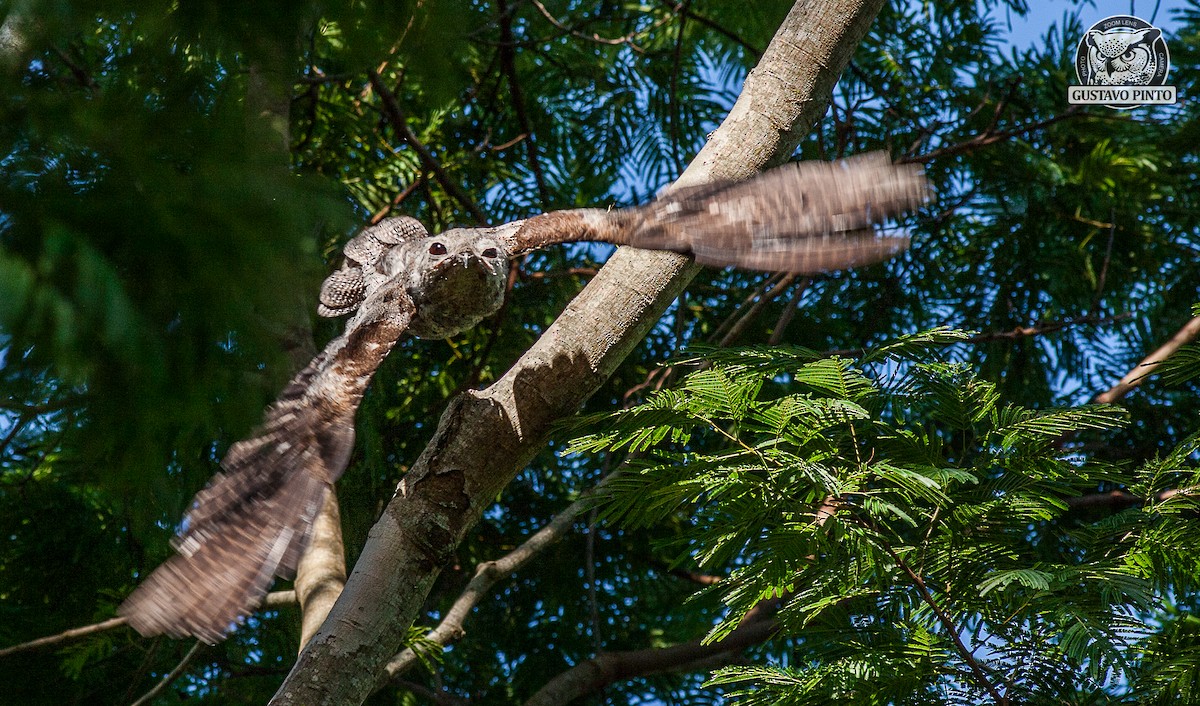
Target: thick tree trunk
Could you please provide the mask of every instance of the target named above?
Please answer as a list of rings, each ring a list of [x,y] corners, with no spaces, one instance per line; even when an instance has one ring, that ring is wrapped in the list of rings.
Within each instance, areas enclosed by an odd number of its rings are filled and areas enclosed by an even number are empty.
[[[437,576],[464,535],[490,503],[541,447],[553,422],[575,412],[647,333],[699,269],[688,259],[674,254],[622,248],[513,368],[488,389],[459,396],[449,404],[430,443],[411,468],[371,535],[342,595],[317,635],[311,640],[271,703],[280,705],[359,704],[367,697],[389,658],[397,652],[406,628],[413,623]],[[700,184],[714,179],[742,179],[789,157],[802,136],[825,110],[834,84],[884,0],[800,0],[792,9],[758,65],[747,78],[743,91],[728,117],[676,184]]]

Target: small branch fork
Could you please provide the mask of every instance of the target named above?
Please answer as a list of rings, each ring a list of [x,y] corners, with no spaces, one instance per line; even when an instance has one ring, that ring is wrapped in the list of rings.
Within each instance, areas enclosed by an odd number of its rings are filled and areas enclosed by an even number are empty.
[[[425,641],[443,647],[449,646],[466,635],[464,624],[474,608],[500,579],[513,574],[548,547],[566,535],[578,517],[592,505],[591,498],[618,474],[618,470],[607,475],[518,547],[501,558],[479,564],[473,577],[438,625],[426,635]],[[389,662],[377,685],[377,689],[385,685],[387,681],[400,677],[418,662],[418,654],[411,648],[405,648]]]

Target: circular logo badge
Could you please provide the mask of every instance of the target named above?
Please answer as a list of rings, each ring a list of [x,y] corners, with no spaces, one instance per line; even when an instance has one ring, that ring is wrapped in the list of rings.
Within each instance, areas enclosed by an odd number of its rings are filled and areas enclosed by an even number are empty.
[[[1106,18],[1096,23],[1085,32],[1078,45],[1075,60],[1076,73],[1081,84],[1085,86],[1118,87],[1128,88],[1161,86],[1165,84],[1170,66],[1169,55],[1162,31],[1141,18],[1125,15],[1119,15]],[[1145,102],[1123,102],[1105,103],[1110,108],[1133,108]],[[1139,92],[1117,89],[1110,93],[1115,96],[1132,96]]]

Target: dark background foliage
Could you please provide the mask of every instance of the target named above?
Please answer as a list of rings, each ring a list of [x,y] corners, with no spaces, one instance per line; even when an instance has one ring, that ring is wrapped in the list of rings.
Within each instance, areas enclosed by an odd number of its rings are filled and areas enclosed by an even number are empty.
[[[722,118],[791,3],[557,1],[301,3],[53,3],[5,4],[5,26],[0,123],[0,645],[13,644],[110,617],[137,580],[168,555],[171,530],[228,445],[252,428],[309,343],[324,344],[339,325],[312,317],[318,283],[356,227],[388,213],[413,214],[435,230],[459,223],[499,222],[554,208],[642,203],[675,177]],[[1200,12],[1179,14],[1168,37],[1181,105],[1154,111],[1073,110],[1064,104],[1076,39],[1088,23],[1067,18],[1025,49],[1008,46],[1002,16],[1024,4],[933,0],[887,5],[837,88],[832,107],[796,156],[819,160],[878,148],[926,165],[939,202],[904,224],[914,234],[912,251],[882,266],[809,278],[706,270],[587,407],[595,413],[627,406],[676,379],[658,364],[688,344],[799,344],[819,351],[852,350],[941,324],[983,332],[943,353],[976,371],[1007,402],[1034,409],[1083,403],[1105,390],[1190,319],[1198,278],[1197,117],[1193,96],[1200,48]],[[634,649],[695,639],[725,613],[715,594],[695,599],[685,515],[635,529],[581,518],[575,532],[494,591],[435,675],[413,672],[410,681],[489,703],[520,703],[552,676],[602,650]],[[382,368],[359,414],[359,446],[339,490],[349,562],[451,394],[493,380],[532,343],[608,254],[604,247],[578,246],[537,253],[517,263],[508,304],[498,316],[451,342],[405,340]],[[129,703],[176,664],[190,645],[119,630],[50,650],[0,658],[1,701],[16,703]],[[443,574],[426,612],[432,626],[480,563],[512,549],[623,459],[620,454],[559,455],[566,431],[501,496]],[[217,648],[205,648],[159,702],[262,703],[291,665],[298,637],[297,614],[287,608],[263,613]],[[1079,453],[1131,470],[1169,450],[1194,429],[1195,384],[1169,386],[1153,378],[1126,400],[1130,424],[1078,437]],[[666,674],[611,685],[595,702],[709,703],[721,698],[698,674]],[[1184,654],[1196,640],[1191,593],[1165,585],[1151,654]],[[750,655],[774,663],[814,658],[783,638]],[[1074,492],[1105,492],[1134,483],[1132,476],[1100,474]],[[378,693],[377,703],[413,703],[415,691],[403,687]],[[401,110],[400,121],[368,78],[373,72]],[[1195,678],[1164,656],[1156,673]]]

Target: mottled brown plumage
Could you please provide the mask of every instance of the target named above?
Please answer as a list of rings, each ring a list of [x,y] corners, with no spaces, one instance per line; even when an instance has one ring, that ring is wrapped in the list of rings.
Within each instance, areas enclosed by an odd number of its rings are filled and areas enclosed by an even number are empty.
[[[388,219],[361,232],[344,247],[345,263],[322,284],[318,312],[326,317],[352,314],[343,333],[297,374],[266,413],[263,425],[249,438],[233,445],[222,462],[222,471],[196,497],[175,542],[177,553],[151,574],[118,611],[143,635],[193,636],[211,643],[219,640],[258,605],[275,576],[291,577],[307,544],[314,519],[332,485],[346,468],[354,439],[354,415],[376,368],[405,333],[427,338],[447,338],[473,326],[502,306],[510,258],[550,244],[588,240],[689,253],[702,264],[809,273],[856,266],[883,260],[906,248],[908,238],[876,236],[871,226],[922,203],[929,194],[919,168],[893,165],[884,154],[871,154],[838,162],[790,164],[746,182],[712,184],[669,191],[648,205],[622,210],[581,209],[549,213],[494,228],[455,229],[430,237],[418,221],[405,217]]]

